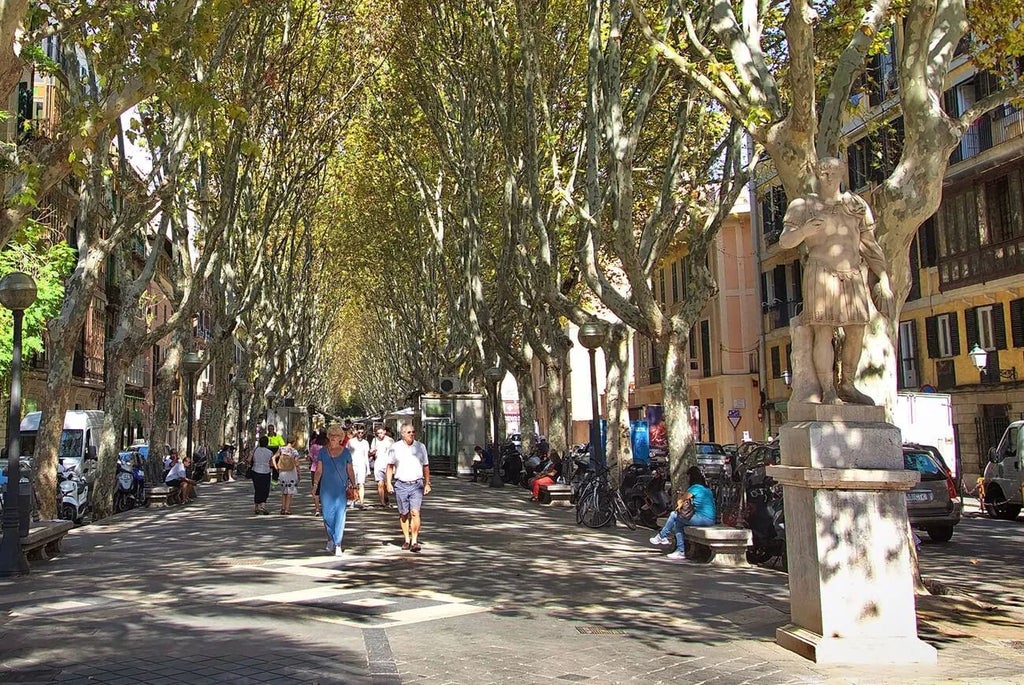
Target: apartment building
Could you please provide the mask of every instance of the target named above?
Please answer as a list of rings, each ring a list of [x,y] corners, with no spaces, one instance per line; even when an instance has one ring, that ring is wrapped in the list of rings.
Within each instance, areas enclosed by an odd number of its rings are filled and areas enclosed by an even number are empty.
[[[688,347],[690,420],[697,440],[736,444],[743,439],[764,439],[766,429],[761,404],[761,384],[758,373],[759,317],[756,251],[753,244],[748,197],[743,195],[723,225],[709,252],[708,265],[719,286],[719,293],[706,305],[691,333]],[[631,419],[645,419],[664,402],[661,379],[663,361],[658,357],[650,340],[638,335],[634,338],[633,361],[633,383],[629,399]],[[684,267],[685,245],[674,245],[662,260],[653,280],[654,296],[670,311],[679,306],[687,296]]]
[[[920,229],[910,251],[912,286],[898,326],[898,386],[902,390],[949,392],[953,399],[958,451],[966,474],[976,474],[983,470],[987,452],[1009,421],[1024,415],[1024,207],[1024,119],[1021,110],[1006,105],[976,121],[951,156],[944,182],[941,207]],[[777,247],[788,198],[767,171],[756,186],[754,220],[757,227],[761,278],[766,416],[774,432],[786,418],[786,373],[790,364],[789,320],[801,310],[801,267],[797,252]],[[846,155],[850,172],[850,187],[870,201],[872,189],[887,177],[900,156],[903,142],[893,37],[889,53],[872,57],[863,91],[850,100],[854,111],[846,131]],[[971,67],[962,54],[950,74],[942,102],[947,112],[958,115],[998,86],[994,78]],[[975,366],[981,356],[975,346],[985,351],[984,369]]]

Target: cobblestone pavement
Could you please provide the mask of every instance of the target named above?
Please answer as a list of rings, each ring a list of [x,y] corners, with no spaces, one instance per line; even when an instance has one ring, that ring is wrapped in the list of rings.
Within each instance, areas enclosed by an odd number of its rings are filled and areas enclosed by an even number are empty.
[[[926,597],[918,609],[922,636],[939,649],[939,664],[928,668],[822,667],[776,646],[773,632],[788,619],[788,585],[784,573],[765,569],[722,569],[669,561],[646,541],[651,531],[591,530],[575,526],[572,511],[537,507],[521,488],[494,489],[453,479],[435,478],[436,491],[426,498],[421,554],[401,551],[396,512],[376,509],[350,512],[344,557],[325,555],[322,524],[310,515],[253,517],[249,481],[203,486],[198,502],[170,509],[136,510],[71,532],[62,557],[34,566],[31,576],[0,582],[0,683],[107,683],[111,684],[216,683],[717,683],[1024,683],[1024,636],[1018,616],[998,614],[991,606],[962,596]],[[1021,588],[1019,571],[1011,584]]]

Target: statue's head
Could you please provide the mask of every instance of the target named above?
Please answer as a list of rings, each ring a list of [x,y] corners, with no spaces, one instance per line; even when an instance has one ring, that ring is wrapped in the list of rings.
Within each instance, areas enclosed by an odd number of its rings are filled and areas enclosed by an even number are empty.
[[[833,192],[838,189],[841,183],[845,181],[849,186],[848,179],[848,169],[846,163],[841,159],[834,157],[825,157],[818,160],[816,167],[816,173],[819,192],[826,193]]]

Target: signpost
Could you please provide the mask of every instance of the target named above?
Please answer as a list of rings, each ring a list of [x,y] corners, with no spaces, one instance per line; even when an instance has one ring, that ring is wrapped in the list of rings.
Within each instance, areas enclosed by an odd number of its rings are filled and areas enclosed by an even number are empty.
[[[734,429],[737,427],[741,419],[741,410],[733,408],[728,410],[727,417]]]

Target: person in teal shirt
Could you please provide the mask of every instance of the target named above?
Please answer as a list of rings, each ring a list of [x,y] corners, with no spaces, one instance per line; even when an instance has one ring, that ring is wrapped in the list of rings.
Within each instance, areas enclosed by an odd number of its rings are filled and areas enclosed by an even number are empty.
[[[674,531],[677,545],[675,551],[666,556],[671,560],[685,560],[685,528],[692,526],[713,526],[716,522],[716,511],[714,497],[701,470],[696,466],[691,466],[686,473],[691,486],[677,499],[677,507],[671,514],[660,532],[650,539],[651,543],[657,545],[671,545],[668,535]]]

